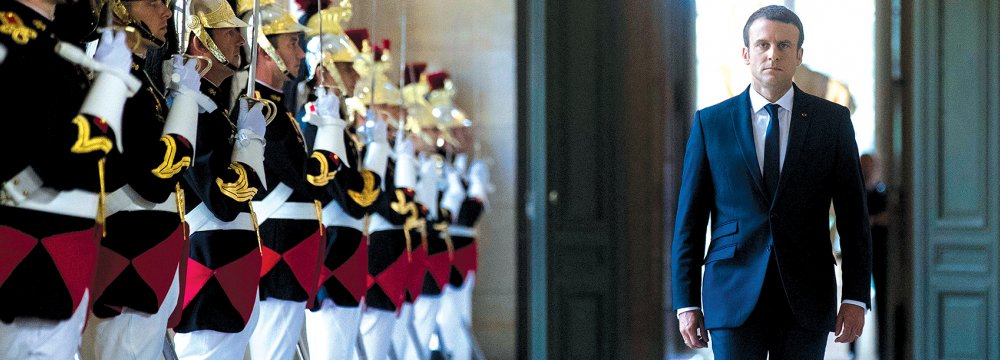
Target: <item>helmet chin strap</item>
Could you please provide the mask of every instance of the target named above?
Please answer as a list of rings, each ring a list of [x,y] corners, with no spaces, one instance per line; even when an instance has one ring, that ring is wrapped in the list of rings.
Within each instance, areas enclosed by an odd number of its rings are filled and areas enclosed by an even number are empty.
[[[212,38],[207,29],[202,28],[201,31],[195,31],[197,38],[201,41],[203,46],[207,49],[218,62],[235,72],[241,70],[243,60],[245,57],[241,56],[241,65],[237,66],[230,63],[218,47]],[[241,55],[243,51],[241,47]],[[197,30],[196,28],[191,30]]]
[[[270,42],[265,36],[259,36],[259,48],[275,63],[277,67],[287,78],[291,80],[295,80],[297,74],[291,74],[288,69],[285,63],[276,50]]]

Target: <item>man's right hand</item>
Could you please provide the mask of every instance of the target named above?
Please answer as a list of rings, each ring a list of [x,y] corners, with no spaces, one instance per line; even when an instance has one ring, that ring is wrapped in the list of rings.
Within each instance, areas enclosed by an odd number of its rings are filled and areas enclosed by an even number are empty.
[[[679,329],[685,343],[688,347],[693,349],[698,348],[707,348],[709,339],[704,322],[704,318],[701,310],[689,310],[678,315],[679,325]]]
[[[239,112],[237,122],[237,129],[245,129],[249,130],[262,139],[264,138],[266,130],[266,120],[263,111],[264,105],[261,103],[256,101],[251,104],[247,99],[240,99],[239,106]]]

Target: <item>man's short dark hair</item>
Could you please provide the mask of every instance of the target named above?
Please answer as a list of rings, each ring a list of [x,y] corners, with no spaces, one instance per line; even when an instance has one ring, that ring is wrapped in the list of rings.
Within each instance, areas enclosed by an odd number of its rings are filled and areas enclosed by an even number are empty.
[[[749,48],[749,29],[753,22],[761,18],[769,20],[783,22],[783,23],[795,25],[799,31],[798,46],[800,49],[804,41],[804,33],[803,26],[798,16],[786,7],[778,5],[770,5],[761,8],[754,12],[748,19],[743,30],[743,37],[745,46]]]

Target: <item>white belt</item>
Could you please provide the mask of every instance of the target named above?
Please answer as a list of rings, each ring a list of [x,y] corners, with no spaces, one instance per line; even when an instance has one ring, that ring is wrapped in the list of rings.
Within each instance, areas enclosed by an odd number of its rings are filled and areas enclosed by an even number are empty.
[[[272,217],[275,213],[288,199],[292,195],[293,191],[292,189],[283,183],[280,183],[272,189],[262,201],[253,201],[252,203],[256,216],[258,222],[262,224],[268,219]]]
[[[450,225],[448,228],[449,235],[454,236],[464,237],[471,238],[476,238],[477,234],[476,229],[466,226]]]
[[[285,202],[275,211],[271,214],[270,219],[280,219],[303,220],[316,220],[316,207],[314,203],[294,202]],[[262,219],[260,223],[264,223]]]
[[[145,199],[140,195],[129,185],[125,186],[109,194],[107,198],[107,207],[106,212],[108,217],[118,212],[127,211],[159,211],[177,213],[176,195],[171,193],[167,200],[161,203],[154,203]]]
[[[333,227],[346,227],[355,229],[363,232],[364,224],[363,219],[358,219],[352,217],[344,211],[337,201],[332,201],[324,207],[322,213],[324,226]]]
[[[41,179],[33,169],[29,166],[3,184],[4,199],[12,202],[5,205],[55,214],[91,219],[96,219],[98,207],[98,194],[91,192],[77,189],[66,191],[61,191],[44,187]]]
[[[396,230],[401,230],[404,228],[400,225],[395,225],[390,222],[379,214],[375,213],[370,216],[369,233],[374,233],[379,231]]]
[[[244,230],[255,231],[255,225],[249,213],[240,213],[233,221],[227,222],[220,220],[214,216],[204,203],[200,204],[186,216],[186,221],[189,225],[191,234],[201,231],[224,230]]]
[[[13,204],[5,204],[15,206],[23,202],[27,201],[32,194],[42,188],[43,182],[34,170],[29,166],[3,183],[2,192],[3,190],[5,199],[13,202]]]
[[[58,191],[47,188],[42,188],[32,193],[27,200],[16,205],[16,207],[50,213],[89,219],[95,219],[97,214],[98,202],[98,194],[82,190]]]

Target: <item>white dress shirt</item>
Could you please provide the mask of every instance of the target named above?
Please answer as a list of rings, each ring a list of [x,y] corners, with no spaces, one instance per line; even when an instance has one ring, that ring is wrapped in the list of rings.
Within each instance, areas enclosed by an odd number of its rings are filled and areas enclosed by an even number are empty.
[[[765,107],[771,103],[751,87],[749,93],[752,114],[751,118],[755,148],[759,169],[763,176],[763,168],[765,152],[765,139],[770,120],[770,115]],[[775,102],[781,107],[778,112],[780,153],[779,158],[779,175],[783,166],[786,154],[789,132],[792,116],[794,92],[794,87],[791,88]],[[866,303],[859,301],[844,299],[842,303],[855,305],[867,310]],[[677,310],[677,315],[692,310],[700,310],[700,307],[685,307]]]
[[[763,168],[765,152],[765,139],[770,120],[770,115],[765,107],[771,103],[751,88],[749,94],[751,105],[751,109],[753,113],[751,117],[754,141],[758,165],[763,176]],[[783,168],[786,152],[792,111],[793,109],[793,98],[794,92],[792,87],[774,103],[780,106],[778,113],[780,130],[779,135],[780,150],[779,161],[779,172]]]

